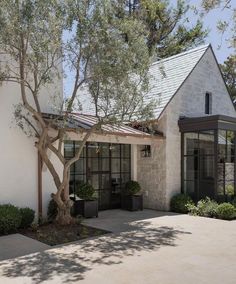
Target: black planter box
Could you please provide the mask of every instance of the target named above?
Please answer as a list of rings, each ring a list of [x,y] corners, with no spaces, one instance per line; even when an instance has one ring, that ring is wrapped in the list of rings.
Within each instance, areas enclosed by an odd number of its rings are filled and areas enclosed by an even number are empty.
[[[122,196],[122,205],[121,203],[122,209],[133,211],[143,210],[143,196],[141,195],[130,195],[128,196]]]
[[[94,217],[98,217],[98,201],[96,200],[77,200],[75,201],[74,202],[74,215],[80,215],[86,218]]]

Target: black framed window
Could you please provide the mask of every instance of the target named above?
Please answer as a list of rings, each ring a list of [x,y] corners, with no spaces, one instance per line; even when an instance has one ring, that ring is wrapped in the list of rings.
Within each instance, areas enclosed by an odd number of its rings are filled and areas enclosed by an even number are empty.
[[[210,93],[206,93],[205,96],[205,114],[211,114],[212,110],[212,95]]]
[[[100,204],[100,208],[104,209],[110,206],[108,201],[113,199],[114,206],[118,206],[119,201],[122,188],[124,188],[126,182],[131,179],[131,145],[127,144],[113,144],[109,143],[87,142],[79,160],[71,166],[70,173],[70,194],[74,193],[80,182],[87,182],[92,184],[95,189]],[[64,141],[64,154],[66,159],[70,159],[74,156],[81,142],[69,141]]]

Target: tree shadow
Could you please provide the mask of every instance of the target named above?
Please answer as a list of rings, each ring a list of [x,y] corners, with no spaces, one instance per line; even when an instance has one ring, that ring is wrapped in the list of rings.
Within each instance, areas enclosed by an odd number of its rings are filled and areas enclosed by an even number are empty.
[[[67,245],[55,248],[39,253],[29,255],[12,260],[5,261],[0,263],[0,275],[8,278],[18,278],[20,284],[20,277],[30,278],[31,283],[40,283],[54,279],[60,279],[60,283],[66,283],[75,282],[86,278],[86,272],[93,270],[94,267],[100,265],[109,265],[120,264],[125,257],[134,255],[138,256],[138,252],[144,251],[148,251],[152,252],[157,250],[164,246],[176,246],[176,240],[183,234],[191,234],[188,232],[172,228],[174,227],[162,226],[158,227],[147,221],[141,221],[133,224],[133,229],[126,232],[122,232],[118,234],[113,234],[105,235],[101,237]]]

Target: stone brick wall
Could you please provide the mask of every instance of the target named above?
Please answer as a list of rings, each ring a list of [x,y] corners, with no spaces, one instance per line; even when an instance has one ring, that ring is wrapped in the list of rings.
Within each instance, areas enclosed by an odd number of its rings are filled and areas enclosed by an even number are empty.
[[[212,95],[212,114],[221,114],[236,117],[236,113],[223,81],[214,57],[212,52],[209,48],[198,64],[183,85],[176,94],[160,117],[158,126],[160,131],[164,132],[165,140],[152,145],[152,157],[148,158],[140,158],[140,148],[137,154],[137,176],[144,192],[144,207],[162,210],[168,210],[171,197],[175,194],[180,192],[181,188],[181,135],[179,131],[178,122],[180,116],[196,117],[201,116],[205,116],[205,93],[209,91]]]

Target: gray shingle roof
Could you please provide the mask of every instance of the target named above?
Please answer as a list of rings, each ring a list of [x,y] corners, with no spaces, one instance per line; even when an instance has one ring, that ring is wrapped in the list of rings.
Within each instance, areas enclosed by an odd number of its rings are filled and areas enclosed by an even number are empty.
[[[151,79],[150,80],[150,91],[148,95],[148,99],[154,99],[157,101],[157,105],[154,111],[155,118],[158,118],[174,95],[179,88],[186,79],[191,72],[202,57],[210,45],[201,46],[182,53],[176,55],[156,62],[151,65],[150,70]]]

